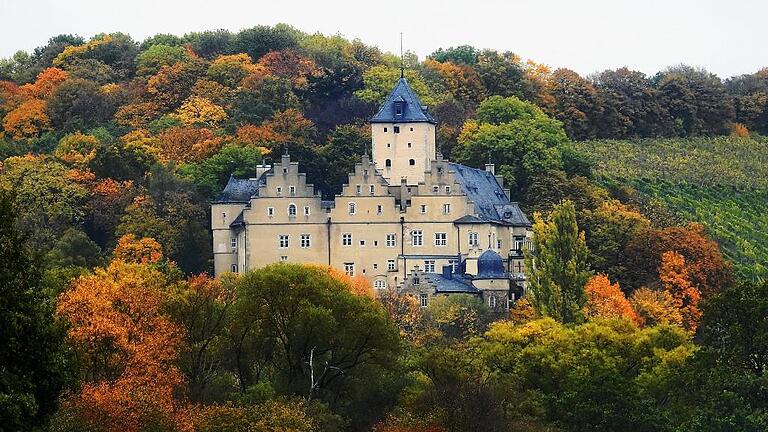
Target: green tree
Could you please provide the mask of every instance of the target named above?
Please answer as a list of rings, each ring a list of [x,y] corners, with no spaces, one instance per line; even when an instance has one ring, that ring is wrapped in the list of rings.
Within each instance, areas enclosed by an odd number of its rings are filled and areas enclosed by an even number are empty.
[[[569,141],[561,123],[546,116],[537,106],[514,97],[503,98],[499,96],[492,96],[481,103],[477,109],[476,120],[467,121],[458,139],[458,144],[452,151],[453,157],[459,162],[478,167],[483,166],[489,159],[498,164],[497,172],[504,176],[506,184],[520,196],[524,193],[533,175],[540,173],[564,168],[560,147]]]
[[[65,333],[54,325],[50,299],[45,296],[42,289],[40,267],[27,248],[24,235],[16,229],[17,214],[9,194],[0,190],[0,273],[0,328],[0,343],[4,347],[0,352],[0,431],[29,430],[40,425],[55,411],[59,396],[72,375],[69,370],[69,361],[63,343]]]
[[[231,175],[241,178],[254,177],[256,170],[256,166],[262,162],[262,154],[258,148],[247,146],[241,146],[230,144],[223,147],[216,153],[210,157],[198,162],[183,165],[179,167],[179,174],[183,177],[190,179],[197,188],[199,193],[209,198],[213,198],[222,191]]]
[[[591,274],[587,260],[589,253],[583,232],[577,228],[575,207],[571,201],[565,201],[555,207],[546,220],[539,214],[534,215],[535,221],[533,227],[533,252],[526,251],[526,269],[528,273],[528,295],[532,305],[539,315],[548,316],[565,323],[579,322],[583,320],[582,310],[586,300],[584,286]]]
[[[430,324],[436,328],[444,337],[450,339],[465,340],[473,336],[477,336],[485,332],[488,326],[494,317],[492,311],[480,298],[470,295],[453,295],[436,297],[431,300],[427,311]]]
[[[229,52],[234,53],[243,53],[247,54],[255,61],[268,52],[273,51],[280,51],[286,49],[295,48],[298,44],[301,34],[298,30],[286,24],[278,24],[272,27],[260,25],[247,29],[242,30],[236,34],[229,47]]]
[[[189,59],[189,55],[186,49],[180,46],[171,46],[164,44],[154,44],[136,56],[136,73],[139,75],[152,75],[156,73],[164,66],[170,66],[179,62],[185,61]]]
[[[488,95],[498,95],[504,97],[515,96],[522,99],[529,99],[533,90],[525,77],[525,72],[524,67],[519,57],[513,53],[509,52],[499,53],[493,50],[483,50],[478,57],[477,64],[473,66],[484,86]]]
[[[69,79],[55,89],[47,106],[47,112],[54,126],[67,131],[83,130],[95,127],[112,117],[115,109],[108,101],[102,93],[98,84],[94,82],[81,79]]]

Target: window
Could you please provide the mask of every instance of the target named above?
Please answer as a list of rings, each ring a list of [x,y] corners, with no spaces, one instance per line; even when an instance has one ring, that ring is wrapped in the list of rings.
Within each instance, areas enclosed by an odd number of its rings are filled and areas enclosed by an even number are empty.
[[[422,204],[420,207],[420,213],[425,214],[427,211],[427,206]]]
[[[374,270],[377,270],[378,269],[378,265],[377,263],[373,263],[372,267],[373,267]]]
[[[382,205],[377,205],[377,214],[379,215],[383,214],[383,209]]]
[[[400,127],[398,126],[394,126],[393,128],[393,132],[397,134],[398,133],[400,133]]]
[[[386,128],[385,126],[383,129],[384,132],[387,132],[388,130],[387,126]]]
[[[386,247],[395,247],[396,245],[396,234],[392,233],[386,235]]]
[[[278,186],[277,188],[276,186],[276,193],[279,197],[282,193],[282,188]]]
[[[415,164],[415,160],[413,159],[409,159],[409,164],[410,166],[414,166]]]
[[[374,283],[374,288],[378,289],[382,289],[386,288],[386,281],[381,279],[377,279]]]
[[[355,273],[355,267],[354,263],[344,263],[344,270],[346,274],[347,275],[352,277]]]
[[[435,235],[435,240],[434,242],[435,246],[446,246],[447,244],[447,233],[441,232],[436,232]]]
[[[515,236],[514,239],[514,250],[517,251],[522,251],[523,247],[524,237],[520,236]]]
[[[423,235],[422,230],[415,230],[411,232],[412,244],[414,246],[422,246],[423,244]]]
[[[450,214],[450,204],[448,203],[444,203],[443,206],[443,214]]]
[[[497,240],[497,249],[499,249],[499,251],[502,247],[502,240]]]
[[[289,235],[279,235],[279,247],[282,248],[288,248],[289,246]]]
[[[226,223],[227,216],[226,212],[222,212],[221,215],[222,223]]]
[[[450,194],[451,192],[451,186],[445,186],[445,192],[446,194]]]
[[[270,217],[274,216],[274,207],[268,207],[267,209],[268,217]]]
[[[295,204],[291,203],[288,207],[288,215],[291,216],[296,216],[297,212],[297,208]]]
[[[387,143],[387,148],[390,148],[391,146],[391,144],[389,143]]]
[[[356,214],[356,205],[354,202],[350,202],[348,205],[348,212],[351,216],[352,215]]]
[[[408,148],[412,148],[412,143],[408,142],[407,145]]]
[[[288,261],[288,256],[280,256],[280,260],[281,262],[285,262]]]
[[[296,192],[296,190],[295,186],[289,186],[289,193],[291,196],[295,196]]]
[[[352,234],[350,233],[342,233],[342,246],[351,246],[352,244]]]
[[[395,115],[402,115],[403,111],[403,109],[402,102],[395,102]]]
[[[236,249],[237,247],[237,237],[232,237],[231,240],[231,247],[232,249]]]
[[[452,268],[452,273],[456,273],[458,269],[458,260],[454,259],[450,259],[452,260],[448,260],[448,266],[449,264]]]
[[[302,234],[300,237],[300,244],[301,248],[309,248],[311,247],[310,234]]]
[[[425,308],[428,306],[428,294],[424,293],[421,293],[419,297],[420,303],[420,307]]]
[[[387,260],[387,270],[390,271],[395,271],[396,269],[395,261],[394,259],[391,259]]]
[[[356,185],[356,194],[359,195],[361,194],[361,189],[362,189],[361,185]]]
[[[433,185],[432,191],[433,189],[433,193],[438,193],[439,191],[439,186],[435,185],[434,187]]]
[[[391,159],[386,159],[385,162],[385,167],[389,167],[388,168],[392,166],[392,162]]]
[[[370,185],[369,187],[369,191],[370,195],[374,195],[375,193],[375,185]]]
[[[497,303],[497,300],[495,295],[491,295],[488,299],[488,304],[490,308],[495,308]]]
[[[475,247],[479,246],[479,237],[477,232],[469,232],[469,245],[473,247]]]
[[[366,245],[366,241],[364,240],[360,240],[359,243],[361,247],[364,247]]]
[[[412,131],[414,130],[412,126],[410,129],[411,132],[414,132]]]
[[[309,216],[310,214],[310,207],[308,206],[304,206],[304,214],[305,216]]]
[[[374,247],[378,247],[378,241],[376,240],[375,239],[373,243]],[[375,269],[375,264],[374,267]]]
[[[425,260],[424,263],[424,271],[427,273],[435,273],[435,260]]]
[[[238,271],[238,265],[236,264],[232,264],[231,267],[231,272],[233,273],[237,273]]]

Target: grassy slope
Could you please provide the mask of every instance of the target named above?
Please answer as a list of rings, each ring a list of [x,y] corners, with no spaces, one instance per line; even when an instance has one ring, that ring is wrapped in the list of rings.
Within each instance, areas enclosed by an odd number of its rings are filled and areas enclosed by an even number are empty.
[[[752,279],[768,276],[768,139],[720,138],[625,141],[592,141],[577,143],[578,147],[587,153],[595,163],[597,177],[606,183],[622,183],[632,186],[642,193],[660,200],[676,213],[687,220],[700,222],[708,228],[712,236],[720,242],[727,257],[733,261],[741,276]]]

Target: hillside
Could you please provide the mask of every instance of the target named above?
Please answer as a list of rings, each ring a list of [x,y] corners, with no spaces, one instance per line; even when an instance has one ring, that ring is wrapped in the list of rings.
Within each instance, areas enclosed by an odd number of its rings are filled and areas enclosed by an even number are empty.
[[[609,187],[631,186],[644,195],[661,202],[684,220],[702,223],[721,245],[725,254],[734,264],[739,274],[750,279],[765,278],[768,273],[768,141],[764,138],[741,138],[719,137],[713,138],[669,139],[629,141],[605,140],[578,142],[577,146],[589,155],[594,164],[599,181]]]

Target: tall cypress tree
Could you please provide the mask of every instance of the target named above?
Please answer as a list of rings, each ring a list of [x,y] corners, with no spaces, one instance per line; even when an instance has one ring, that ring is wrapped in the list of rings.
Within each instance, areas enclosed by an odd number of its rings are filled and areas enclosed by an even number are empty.
[[[544,219],[537,212],[533,229],[533,252],[526,252],[526,267],[528,275],[528,298],[535,310],[542,316],[549,316],[563,323],[583,322],[582,310],[586,300],[584,287],[591,274],[587,260],[588,252],[583,232],[578,231],[574,204],[567,200],[555,206],[548,218]]]
[[[23,234],[18,231],[15,223],[16,217],[11,198],[7,193],[0,192],[0,432],[27,430],[43,423],[56,408],[56,402],[65,384],[67,375],[63,341],[64,333],[54,325],[51,310],[51,302],[47,300],[42,290],[40,266],[26,248]]]

